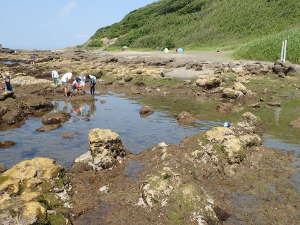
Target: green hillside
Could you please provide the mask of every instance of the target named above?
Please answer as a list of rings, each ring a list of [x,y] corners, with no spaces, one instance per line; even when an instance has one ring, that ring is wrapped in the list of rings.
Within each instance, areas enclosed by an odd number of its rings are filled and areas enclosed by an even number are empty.
[[[106,37],[110,39],[118,37],[118,41],[114,45],[119,47],[124,46],[128,46],[134,48],[151,48],[156,49],[162,47],[188,47],[192,48],[211,47],[238,47],[251,42],[251,46],[255,45],[254,40],[266,37],[287,30],[296,29],[300,24],[300,0],[161,0],[130,13],[120,22],[104,28],[99,29],[91,38],[89,42],[89,47],[98,47],[102,45],[100,39]],[[248,54],[242,54],[240,49],[238,55],[248,58]],[[265,46],[257,45],[261,47]]]

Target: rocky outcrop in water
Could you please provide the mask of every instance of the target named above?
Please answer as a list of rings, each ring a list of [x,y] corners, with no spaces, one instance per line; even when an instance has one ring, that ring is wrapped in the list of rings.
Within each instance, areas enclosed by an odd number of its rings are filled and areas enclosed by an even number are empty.
[[[12,141],[0,141],[0,148],[8,148],[14,146],[16,143]]]
[[[178,114],[177,119],[178,123],[185,124],[191,124],[195,122],[196,120],[193,115],[188,112],[180,112],[182,113]]]
[[[7,224],[11,225],[18,224],[26,225],[41,224],[51,224],[50,220],[59,220],[64,222],[60,224],[67,224],[67,221],[59,210],[63,210],[63,208],[67,208],[71,205],[68,202],[67,185],[64,180],[63,168],[55,163],[55,161],[47,158],[34,158],[34,159],[21,162],[0,175],[0,224]],[[56,213],[54,214],[48,214],[53,211]],[[61,208],[57,211],[54,210]]]
[[[61,124],[64,123],[69,120],[71,116],[70,115],[70,114],[62,112],[57,112],[59,113],[49,113],[43,116],[42,118],[42,122],[45,126],[46,125]]]
[[[151,115],[155,112],[154,111],[150,106],[145,106],[141,108],[139,112],[141,116],[146,117]]]
[[[104,129],[97,129],[90,130],[88,137],[89,143],[89,147],[90,151],[75,159],[75,163],[83,163],[88,164],[92,169],[97,170],[108,169],[113,167],[119,163],[126,155],[126,151],[121,140],[120,136],[116,133],[110,130]]]

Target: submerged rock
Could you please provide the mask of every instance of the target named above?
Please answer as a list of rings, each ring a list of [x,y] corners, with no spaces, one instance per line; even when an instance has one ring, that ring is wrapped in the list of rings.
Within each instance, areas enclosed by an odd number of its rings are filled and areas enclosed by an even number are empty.
[[[53,124],[51,125],[44,125],[43,127],[36,129],[36,131],[41,132],[45,132],[55,130],[61,127],[63,125],[59,124]]]
[[[16,143],[12,141],[0,141],[0,148],[8,148],[14,146]]]
[[[61,137],[66,138],[72,138],[76,135],[73,133],[63,133],[62,132]]]
[[[154,112],[154,110],[149,106],[145,106],[141,108],[139,112],[141,116],[147,117],[148,116],[152,115]]]
[[[69,120],[71,116],[70,115],[70,114],[62,112],[58,112],[60,113],[52,113],[46,114],[46,115],[42,117],[42,122],[45,126],[46,125],[61,124]]]
[[[177,120],[179,123],[186,124],[190,124],[195,122],[196,120],[193,116],[193,115],[188,112],[182,112],[177,116]]]

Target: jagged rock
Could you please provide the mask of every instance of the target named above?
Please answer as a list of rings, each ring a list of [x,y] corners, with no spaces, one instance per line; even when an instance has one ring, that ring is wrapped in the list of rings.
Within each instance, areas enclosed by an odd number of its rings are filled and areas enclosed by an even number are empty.
[[[9,98],[15,98],[15,96],[14,92],[4,91],[6,92],[0,93],[0,101],[3,101]]]
[[[260,121],[256,116],[249,112],[243,114],[240,122],[236,125],[230,128],[222,127],[216,127],[210,130],[205,133],[205,139],[208,143],[202,147],[204,151],[200,155],[206,155],[206,150],[208,155],[215,155],[217,160],[220,154],[227,158],[229,164],[239,163],[243,160],[245,156],[245,152],[249,148],[255,146],[259,146],[263,143],[261,139],[255,132],[255,131],[260,122]],[[196,157],[199,154],[195,153]]]
[[[42,117],[42,123],[46,125],[62,124],[63,123],[69,120],[71,116],[70,115],[70,114],[62,112],[58,112],[60,113],[51,113],[47,114]]]
[[[300,129],[300,116],[299,118],[295,120],[290,122],[290,126],[291,126],[295,129]]]
[[[193,115],[188,112],[182,112],[177,116],[177,120],[179,123],[186,124],[190,124],[195,122],[196,120],[193,116]]]
[[[208,89],[219,87],[222,82],[222,80],[219,76],[209,75],[202,75],[204,76],[199,76],[199,77],[196,81],[196,85],[200,87],[202,87]]]
[[[110,130],[97,128],[90,131],[88,136],[89,142],[89,146],[90,152],[84,154],[76,159],[75,158],[75,163],[86,163],[95,170],[108,169],[114,167],[120,160],[126,156],[126,152],[125,148],[122,143],[120,136],[116,133]]]
[[[16,143],[12,141],[0,141],[0,148],[8,148],[14,146]]]
[[[153,114],[154,112],[154,110],[149,106],[145,106],[141,108],[139,113],[140,113],[141,116],[148,116]]]

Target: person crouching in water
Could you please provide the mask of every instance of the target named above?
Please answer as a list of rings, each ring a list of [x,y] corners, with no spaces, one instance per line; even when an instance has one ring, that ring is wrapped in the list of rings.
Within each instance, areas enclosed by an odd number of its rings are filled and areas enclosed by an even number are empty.
[[[72,93],[77,90],[78,91],[76,92],[81,91],[82,87],[81,86],[81,79],[80,78],[76,78],[73,83],[72,86]]]
[[[54,84],[57,88],[59,81],[59,75],[57,71],[55,70],[54,69],[51,73],[51,76]]]
[[[95,95],[96,78],[96,76],[92,75],[88,75],[86,78],[86,80],[90,82],[90,91],[91,95]]]
[[[64,74],[61,79],[63,87],[64,87],[64,93],[65,97],[68,97],[68,90],[69,82],[71,81],[73,74],[71,72],[67,72],[69,73]]]

